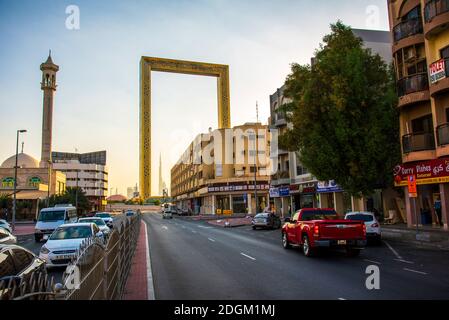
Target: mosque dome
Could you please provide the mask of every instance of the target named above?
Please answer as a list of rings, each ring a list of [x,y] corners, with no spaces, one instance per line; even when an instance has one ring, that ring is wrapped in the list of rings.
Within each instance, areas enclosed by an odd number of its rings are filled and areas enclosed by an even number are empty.
[[[27,154],[23,153],[19,153],[18,156],[18,167],[23,168],[39,168],[39,161],[33,157]],[[14,168],[15,164],[15,154],[4,161],[0,167],[3,168]]]

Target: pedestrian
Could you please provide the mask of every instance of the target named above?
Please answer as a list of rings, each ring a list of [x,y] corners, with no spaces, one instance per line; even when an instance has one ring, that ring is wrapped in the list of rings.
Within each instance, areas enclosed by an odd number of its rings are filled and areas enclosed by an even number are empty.
[[[439,225],[441,226],[443,225],[442,220],[441,204],[441,200],[439,196],[438,196],[434,203],[434,207],[436,215],[437,215]]]

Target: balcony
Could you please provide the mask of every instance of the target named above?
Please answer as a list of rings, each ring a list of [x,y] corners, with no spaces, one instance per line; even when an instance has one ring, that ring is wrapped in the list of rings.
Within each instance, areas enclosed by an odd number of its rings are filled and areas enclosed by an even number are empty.
[[[433,98],[436,94],[441,93],[449,90],[449,58],[444,60],[445,64],[445,77],[444,77],[433,83],[431,83],[430,88],[430,94]]]
[[[424,21],[425,19],[424,32],[425,36],[428,40],[432,36],[437,34],[449,27],[449,0],[431,0],[427,2],[424,11]]]
[[[429,87],[428,77],[427,73],[419,73],[400,79],[397,83],[397,87],[399,99],[399,107],[421,101],[425,101],[430,99],[430,95],[428,91]]]
[[[424,42],[423,27],[421,17],[417,17],[419,18],[410,19],[400,23],[396,25],[393,29],[393,36],[394,40],[393,47],[393,53],[403,48],[416,44]]]
[[[402,137],[402,145],[403,153],[406,154],[413,152],[423,151],[430,150],[435,150],[435,141],[433,133],[410,133],[412,134],[407,134]]]
[[[280,111],[276,111],[274,115],[273,121],[273,125],[274,125],[277,127],[283,126],[287,124],[286,114],[285,113]]]

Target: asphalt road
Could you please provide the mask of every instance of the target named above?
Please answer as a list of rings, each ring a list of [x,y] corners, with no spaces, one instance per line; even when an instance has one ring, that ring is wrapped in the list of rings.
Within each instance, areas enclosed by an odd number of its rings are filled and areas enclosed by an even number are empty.
[[[144,220],[147,224],[150,254],[156,299],[341,299],[449,299],[449,252],[416,248],[402,244],[389,242],[379,246],[367,247],[358,258],[348,258],[341,252],[327,252],[313,258],[304,257],[300,249],[287,250],[282,247],[280,230],[254,230],[250,227],[226,228],[212,226],[203,221],[192,221],[177,217],[171,220],[163,220],[159,213],[145,213]],[[366,270],[369,265],[379,266],[380,275],[380,289],[368,290],[365,284],[367,277]]]

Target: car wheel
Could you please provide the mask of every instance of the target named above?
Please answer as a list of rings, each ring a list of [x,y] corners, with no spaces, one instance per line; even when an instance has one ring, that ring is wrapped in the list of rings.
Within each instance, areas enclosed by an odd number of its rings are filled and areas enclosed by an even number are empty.
[[[359,256],[361,250],[359,249],[350,248],[346,248],[346,255],[349,257],[355,257]]]
[[[304,235],[303,238],[303,252],[306,257],[310,257],[313,256],[314,252],[314,251],[311,247],[309,239],[307,235]]]
[[[257,229],[256,226],[252,226],[252,229],[255,230]]]
[[[282,234],[282,242],[284,249],[288,249],[292,247],[291,246],[288,240],[287,234],[285,232],[283,233]]]

